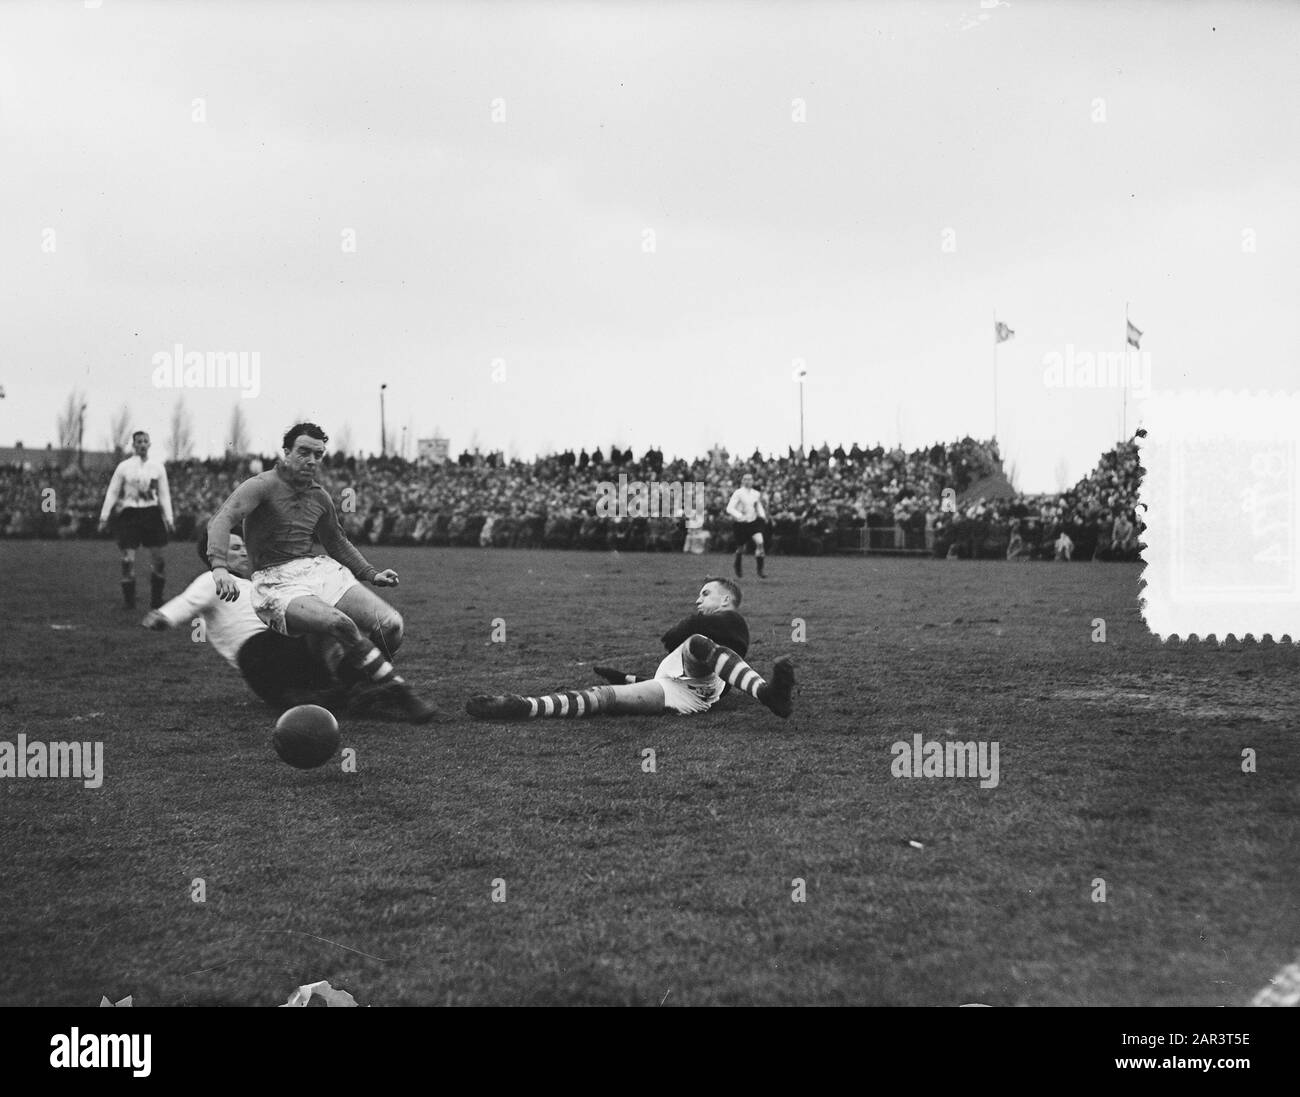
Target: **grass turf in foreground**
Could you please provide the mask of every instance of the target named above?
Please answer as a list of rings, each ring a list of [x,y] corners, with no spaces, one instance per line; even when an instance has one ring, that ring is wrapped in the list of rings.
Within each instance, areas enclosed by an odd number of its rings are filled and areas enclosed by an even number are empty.
[[[484,724],[460,715],[469,694],[589,684],[594,661],[650,671],[662,629],[689,611],[701,577],[726,557],[374,548],[371,557],[403,575],[391,597],[409,622],[402,672],[458,718],[434,728],[345,720],[342,741],[357,752],[357,772],[291,770],[269,748],[273,719],[221,659],[186,633],[148,634],[117,606],[116,562],[110,545],[24,543],[0,545],[10,574],[52,574],[58,583],[10,585],[0,739],[103,740],[106,775],[100,790],[72,781],[0,780],[0,821],[7,841],[0,890],[0,1004],[88,1004],[133,993],[137,1004],[278,1004],[297,984],[327,978],[365,1004],[560,1003],[661,1004],[1245,1004],[1300,943],[1300,767],[1294,729],[1300,652],[1277,644],[1163,645],[1147,634],[1136,609],[1137,567],[855,559],[772,559],[769,580],[744,584],[756,667],[793,653],[800,683],[794,718],[783,722],[742,696],[703,716]],[[999,741],[1000,782],[892,777],[891,745],[914,736]],[[1256,750],[1258,773],[1241,772],[1244,747]],[[806,622],[807,643],[791,643],[793,618]],[[1091,641],[1095,617],[1106,619],[1106,643]],[[642,772],[645,747],[655,748],[657,773]],[[807,902],[791,902],[794,878],[805,880]],[[506,643],[491,643],[494,619],[505,620]],[[204,880],[205,903],[190,900],[193,879]],[[505,903],[492,902],[493,881],[505,880]]]

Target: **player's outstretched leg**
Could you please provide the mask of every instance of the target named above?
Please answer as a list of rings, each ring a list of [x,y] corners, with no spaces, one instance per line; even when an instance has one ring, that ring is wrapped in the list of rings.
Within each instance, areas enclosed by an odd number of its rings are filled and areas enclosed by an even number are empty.
[[[595,666],[593,669],[595,674],[610,683],[616,685],[632,684],[644,679],[639,679],[638,676],[613,668],[602,666]]]
[[[601,715],[658,715],[665,711],[663,687],[653,679],[629,685],[596,686],[583,690],[566,690],[530,697],[515,695],[477,695],[466,703],[467,713],[480,719],[517,720],[537,718],[583,718]]]
[[[121,587],[125,608],[134,609],[136,601],[135,556],[134,551],[129,549],[123,549],[121,559]]]
[[[760,579],[765,578],[764,568],[765,562],[765,548],[764,539],[761,533],[754,536],[757,575]]]
[[[743,545],[736,550],[734,557],[734,572],[737,578],[743,578],[742,563],[742,559],[745,551]]]
[[[336,608],[347,614],[356,624],[361,632],[388,660],[392,660],[402,643],[404,632],[404,620],[397,610],[367,588],[358,583],[347,590],[336,604]]]
[[[160,551],[155,551],[153,555],[150,582],[151,580],[151,608],[158,609],[163,605],[164,600],[163,595],[165,587],[165,559]]]
[[[717,644],[701,634],[695,634],[688,640],[688,654],[694,663],[711,671],[735,688],[745,691],[778,716],[788,718],[793,710],[793,660],[788,656],[779,657],[774,663],[771,682],[767,681],[733,650]]]
[[[599,686],[581,690],[566,690],[530,697],[511,694],[494,696],[477,694],[465,704],[468,715],[483,719],[516,720],[535,718],[576,718],[596,716],[609,705],[614,686]]]
[[[360,703],[391,697],[397,702],[407,720],[421,724],[438,718],[440,712],[417,696],[384,656],[361,632],[349,614],[313,596],[304,596],[291,600],[284,615],[290,632],[323,634],[338,642],[346,652],[346,659],[368,682],[354,690],[354,698]]]

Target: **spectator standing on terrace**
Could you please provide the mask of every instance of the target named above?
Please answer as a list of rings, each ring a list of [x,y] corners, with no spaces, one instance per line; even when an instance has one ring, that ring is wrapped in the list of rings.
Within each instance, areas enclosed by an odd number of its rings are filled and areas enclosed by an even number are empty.
[[[1120,512],[1116,517],[1112,532],[1111,551],[1122,557],[1136,549],[1135,525],[1124,512]]]

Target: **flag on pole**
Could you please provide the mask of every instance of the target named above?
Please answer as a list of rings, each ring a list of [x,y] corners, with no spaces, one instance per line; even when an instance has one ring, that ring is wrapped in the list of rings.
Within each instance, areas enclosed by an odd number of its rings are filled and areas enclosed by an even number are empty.
[[[1132,322],[1126,319],[1127,331],[1127,343],[1135,348],[1140,349],[1140,339],[1143,334]]]
[[[995,324],[995,344],[1007,341],[1015,336],[1015,332],[1011,329],[1004,322],[998,321]]]

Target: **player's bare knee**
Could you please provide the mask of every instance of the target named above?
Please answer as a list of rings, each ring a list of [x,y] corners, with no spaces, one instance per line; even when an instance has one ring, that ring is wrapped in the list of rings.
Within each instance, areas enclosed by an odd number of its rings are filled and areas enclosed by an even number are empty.
[[[371,635],[376,645],[391,657],[400,648],[404,635],[404,621],[400,613],[391,609],[381,615]]]
[[[337,610],[332,610],[329,617],[326,632],[349,649],[355,648],[359,644],[364,642],[364,638],[354,622],[347,614]]]

